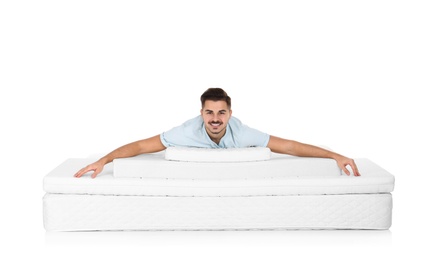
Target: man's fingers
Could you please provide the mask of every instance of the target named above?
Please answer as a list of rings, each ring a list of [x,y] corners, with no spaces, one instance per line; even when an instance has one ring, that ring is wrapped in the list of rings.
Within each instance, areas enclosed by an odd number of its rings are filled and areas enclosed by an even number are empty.
[[[80,170],[73,176],[79,178],[85,173],[84,168]]]
[[[75,177],[79,178],[80,177],[84,174],[83,173],[84,168],[83,168],[77,172],[74,176]]]
[[[354,174],[354,176],[361,176],[357,167],[354,161],[352,160],[350,164],[349,164],[352,169],[352,170]]]
[[[342,170],[346,173],[345,174],[349,176],[350,174],[349,170],[345,167],[347,166],[345,164],[342,168],[341,166]]]
[[[353,159],[345,158],[347,160],[343,160],[337,161],[337,162],[339,166],[346,175],[350,176],[351,174],[350,170],[352,170],[353,175],[356,176],[361,176],[358,169],[356,164]]]
[[[74,176],[75,177],[79,178],[85,174],[86,173],[93,170],[96,171],[93,169],[89,166],[88,166],[86,167],[85,167],[78,171]]]
[[[353,162],[349,163],[348,163],[343,166],[342,169],[349,177],[351,173],[347,167],[348,165],[352,171],[354,176],[361,176],[357,167],[355,163]]]
[[[354,173],[354,176],[361,176],[357,167],[356,166],[355,164],[352,168]]]
[[[95,169],[93,175],[92,173],[91,178],[95,178],[101,171],[102,170]]]

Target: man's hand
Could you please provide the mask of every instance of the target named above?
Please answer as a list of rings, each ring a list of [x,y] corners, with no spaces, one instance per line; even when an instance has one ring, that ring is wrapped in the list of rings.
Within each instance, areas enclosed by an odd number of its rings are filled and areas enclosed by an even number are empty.
[[[338,157],[334,158],[336,161],[339,167],[349,176],[350,174],[349,170],[345,167],[348,165],[350,166],[353,172],[354,176],[361,176],[355,163],[353,159],[348,158],[344,156],[339,155]]]
[[[93,171],[93,173],[90,177],[94,178],[100,173],[101,173],[104,167],[105,163],[100,160],[99,160],[83,168],[77,172],[74,176],[74,177],[79,178],[88,172]]]

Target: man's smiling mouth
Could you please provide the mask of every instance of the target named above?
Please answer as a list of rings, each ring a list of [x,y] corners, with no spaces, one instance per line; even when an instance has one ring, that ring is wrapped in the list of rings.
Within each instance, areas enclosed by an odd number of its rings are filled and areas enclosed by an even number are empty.
[[[210,125],[214,127],[218,127],[223,124],[222,123],[222,122],[210,122]]]

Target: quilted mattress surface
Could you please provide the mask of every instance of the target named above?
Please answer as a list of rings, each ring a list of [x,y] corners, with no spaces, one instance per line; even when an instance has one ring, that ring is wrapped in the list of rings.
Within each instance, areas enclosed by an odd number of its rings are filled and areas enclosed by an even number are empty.
[[[314,195],[296,196],[212,197],[183,197],[88,195],[66,194],[45,194],[44,199],[44,227],[49,231],[106,230],[222,230],[235,229],[240,230],[265,229],[387,229],[391,226],[392,214],[392,194]]]
[[[128,177],[123,175],[114,177],[114,164],[117,168],[117,161],[107,165],[97,178],[93,179],[87,174],[80,178],[73,178],[75,172],[86,165],[93,162],[95,158],[84,158],[68,159],[44,177],[43,183],[45,192],[63,194],[128,195],[163,196],[259,196],[288,195],[356,194],[379,193],[388,193],[394,190],[394,176],[368,159],[355,159],[362,176],[358,177],[348,176],[340,171],[333,160],[314,158],[301,158],[284,155],[271,154],[270,160],[258,162],[211,163],[178,162],[166,160],[163,152],[119,160],[126,163],[123,171],[134,165],[133,169],[140,169],[139,173],[141,177]]]

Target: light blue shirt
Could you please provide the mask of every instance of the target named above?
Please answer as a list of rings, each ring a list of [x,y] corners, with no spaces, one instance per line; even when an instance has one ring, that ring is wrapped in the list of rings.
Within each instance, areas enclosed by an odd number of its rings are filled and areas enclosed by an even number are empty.
[[[198,116],[187,121],[181,125],[161,134],[160,137],[162,143],[165,147],[176,146],[181,146],[205,148],[241,148],[257,146],[258,147],[266,147],[271,137],[267,134],[242,124],[240,120],[232,116],[230,118],[226,128],[226,132],[218,144],[212,141],[206,131],[204,122],[201,116]]]

